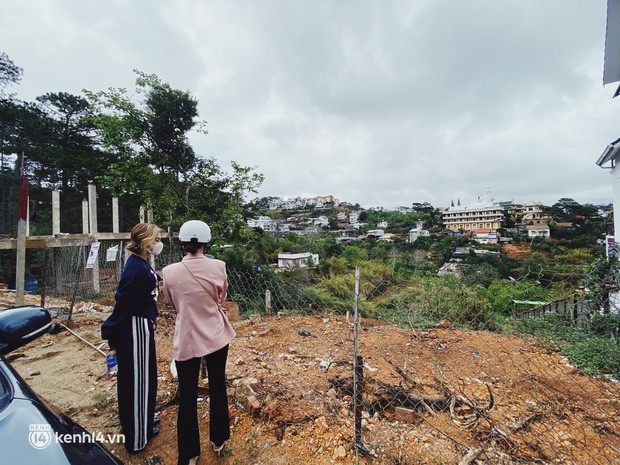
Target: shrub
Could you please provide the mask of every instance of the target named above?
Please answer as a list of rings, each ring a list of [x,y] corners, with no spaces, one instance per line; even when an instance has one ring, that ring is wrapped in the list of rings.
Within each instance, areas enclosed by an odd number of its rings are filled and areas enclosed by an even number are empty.
[[[503,329],[516,335],[529,334],[537,338],[542,345],[553,350],[558,350],[570,359],[572,363],[588,374],[606,374],[620,380],[620,345],[609,335],[598,335],[588,329],[578,325],[573,325],[568,315],[561,314],[550,314],[540,319],[533,318],[513,321],[505,325]]]

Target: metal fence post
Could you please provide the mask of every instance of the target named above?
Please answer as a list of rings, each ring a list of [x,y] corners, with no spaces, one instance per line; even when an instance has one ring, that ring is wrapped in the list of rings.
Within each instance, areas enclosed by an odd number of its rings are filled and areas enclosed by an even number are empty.
[[[80,248],[80,254],[78,255],[78,259],[77,266],[75,272],[75,282],[74,286],[71,300],[69,310],[67,321],[67,326],[69,326],[71,322],[72,315],[75,303],[77,292],[78,287],[80,283],[81,271],[81,259],[84,253],[82,245]]]
[[[356,267],[355,274],[355,297],[354,320],[354,400],[353,398],[354,408],[355,442],[357,448],[361,446],[361,431],[362,409],[362,394],[363,372],[363,361],[361,356],[358,356],[358,334],[359,312],[359,267]]]
[[[42,280],[42,284],[40,292],[41,299],[40,304],[41,307],[45,307],[45,303],[47,292],[47,286],[49,275],[49,266],[50,248],[48,247],[45,251],[45,256],[44,260]]]

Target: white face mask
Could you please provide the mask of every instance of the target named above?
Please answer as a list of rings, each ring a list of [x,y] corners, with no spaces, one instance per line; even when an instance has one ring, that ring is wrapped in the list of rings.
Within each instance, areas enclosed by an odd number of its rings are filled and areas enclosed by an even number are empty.
[[[149,252],[152,255],[158,255],[162,252],[163,248],[163,242],[158,242],[150,247]]]

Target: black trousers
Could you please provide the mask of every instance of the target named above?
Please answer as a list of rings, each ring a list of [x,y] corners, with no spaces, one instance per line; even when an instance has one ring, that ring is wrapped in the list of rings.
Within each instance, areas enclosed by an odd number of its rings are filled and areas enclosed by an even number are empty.
[[[119,416],[122,430],[125,437],[125,447],[130,453],[143,449],[152,436],[157,388],[157,373],[154,331],[152,323],[148,319],[133,316],[128,324],[119,329],[116,348],[118,363],[117,386]]]
[[[178,465],[186,465],[191,458],[200,455],[200,442],[197,412],[198,379],[201,361],[201,356],[184,361],[175,361],[178,376],[180,401],[178,412],[177,427],[178,449]],[[225,370],[228,351],[228,344],[221,349],[203,357],[206,363],[209,383],[210,411],[209,425],[210,429],[210,440],[218,446],[224,443],[230,436],[229,416]]]

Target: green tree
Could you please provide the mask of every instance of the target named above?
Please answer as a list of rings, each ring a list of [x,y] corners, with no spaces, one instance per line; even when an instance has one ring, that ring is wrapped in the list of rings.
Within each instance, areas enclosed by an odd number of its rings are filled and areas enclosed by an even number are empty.
[[[9,98],[12,96],[6,96],[4,89],[10,85],[14,84],[18,84],[21,80],[23,73],[23,69],[16,65],[14,63],[5,52],[0,52],[0,99]]]
[[[570,198],[560,198],[551,208],[551,212],[554,218],[554,219],[562,221],[572,221],[579,214],[581,207],[579,203],[574,200]]]
[[[620,264],[617,257],[613,256],[608,259],[602,258],[598,259],[585,267],[585,276],[581,284],[584,288],[588,290],[587,299],[591,317],[597,314],[601,311],[605,314],[610,312],[609,290],[617,288],[620,281]]]
[[[435,209],[434,208],[430,203],[426,202],[422,203],[413,203],[412,206],[413,211],[418,212],[430,214],[432,214]]]
[[[119,162],[111,166],[111,175],[102,178],[103,182],[111,187],[119,195],[128,189],[139,194],[144,202],[152,205],[163,202],[170,205],[165,213],[172,214],[175,205],[183,205],[187,216],[189,208],[185,183],[181,182],[198,161],[188,139],[188,132],[196,127],[200,132],[205,123],[198,120],[198,102],[187,92],[176,90],[156,76],[136,71],[136,92],[143,98],[138,102],[134,102],[125,89],[111,89],[94,93],[86,90],[86,95],[97,112],[94,120],[105,145],[119,155]]]
[[[368,259],[368,255],[367,251],[362,248],[355,246],[345,246],[342,254],[349,264],[353,266],[357,264],[361,261]]]
[[[118,154],[120,161],[111,165],[108,175],[100,177],[103,184],[112,188],[116,195],[135,195],[153,208],[158,222],[176,227],[190,217],[203,219],[211,224],[216,234],[225,235],[234,240],[241,240],[249,234],[245,229],[243,219],[243,197],[246,192],[255,192],[263,180],[263,176],[254,172],[254,168],[241,166],[233,162],[231,166],[232,173],[225,173],[214,158],[205,159],[198,156],[189,142],[188,135],[191,130],[205,133],[205,122],[198,119],[198,101],[187,91],[180,91],[161,81],[157,76],[136,71],[136,92],[143,98],[136,102],[132,100],[125,89],[111,89],[95,93],[86,91],[87,96],[98,113],[94,119],[98,126],[104,144]]]

